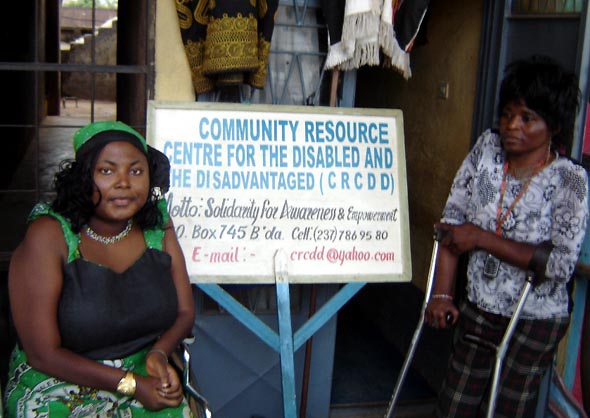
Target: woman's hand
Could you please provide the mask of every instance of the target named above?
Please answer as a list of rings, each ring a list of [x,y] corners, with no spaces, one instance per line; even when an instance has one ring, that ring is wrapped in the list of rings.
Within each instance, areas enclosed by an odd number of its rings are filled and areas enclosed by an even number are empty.
[[[162,381],[162,385],[166,387],[170,385],[169,374],[167,369],[168,363],[168,357],[166,353],[162,350],[154,349],[148,352],[146,356],[146,369],[149,375],[154,377],[158,377]]]
[[[431,299],[428,304],[425,314],[425,322],[430,326],[434,328],[440,328],[442,329],[450,327],[456,323],[459,315],[459,311],[451,300],[443,299]]]
[[[135,375],[137,386],[134,397],[148,410],[159,410],[168,407],[176,407],[183,401],[183,394],[179,379],[172,367],[169,365],[165,368],[170,370],[168,374],[173,374],[174,378],[170,379],[167,386],[163,385],[161,377],[151,376],[141,376]]]
[[[173,367],[168,362],[168,358],[165,352],[156,348],[155,350],[149,351],[146,357],[146,369],[149,375],[158,378],[160,381],[160,389],[163,394],[167,395],[175,393],[179,390],[182,396],[182,388],[179,377]]]
[[[459,255],[465,252],[478,248],[482,235],[485,231],[478,227],[470,223],[455,225],[443,223],[435,224],[435,228],[444,232],[443,238],[441,239],[440,244],[448,248],[455,255]]]

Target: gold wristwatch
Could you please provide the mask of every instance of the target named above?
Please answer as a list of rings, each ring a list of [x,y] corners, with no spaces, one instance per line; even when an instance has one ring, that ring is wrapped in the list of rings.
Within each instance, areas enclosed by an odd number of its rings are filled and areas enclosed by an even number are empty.
[[[125,375],[121,378],[117,386],[117,392],[126,396],[133,396],[136,390],[136,381],[134,375],[131,371],[127,371]]]

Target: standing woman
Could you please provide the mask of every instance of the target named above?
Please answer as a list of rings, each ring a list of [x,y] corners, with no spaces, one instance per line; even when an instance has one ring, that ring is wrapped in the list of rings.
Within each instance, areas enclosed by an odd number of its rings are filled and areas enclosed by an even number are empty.
[[[500,124],[499,132],[487,131],[482,134],[457,172],[438,229],[449,232],[441,242],[433,291],[425,319],[432,327],[445,328],[447,313],[452,313],[457,326],[453,352],[436,411],[438,417],[472,417],[485,416],[495,356],[493,351],[464,339],[467,333],[498,344],[515,309],[528,271],[534,272],[534,288],[528,297],[505,357],[496,402],[495,417],[534,417],[540,381],[553,360],[556,347],[567,330],[570,311],[568,285],[581,249],[588,218],[588,179],[585,169],[557,153],[572,135],[579,95],[575,76],[564,72],[551,58],[537,56],[508,65],[500,88],[498,114]],[[467,297],[458,310],[453,303],[455,273],[459,255],[469,251],[467,278]]]
[[[85,417],[89,416],[176,417],[190,416],[178,375],[168,363],[168,356],[191,331],[194,319],[194,306],[185,262],[162,196],[169,184],[169,165],[165,156],[147,145],[145,139],[137,132],[121,122],[95,122],[77,131],[74,136],[75,160],[63,162],[55,180],[56,197],[52,204],[39,204],[33,210],[25,237],[12,256],[9,272],[9,295],[18,341],[10,362],[9,380],[5,392],[7,417]]]

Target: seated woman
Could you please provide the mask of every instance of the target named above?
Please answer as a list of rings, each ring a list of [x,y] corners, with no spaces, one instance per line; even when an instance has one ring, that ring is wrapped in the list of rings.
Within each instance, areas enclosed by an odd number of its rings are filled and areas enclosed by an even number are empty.
[[[178,376],[168,362],[169,355],[190,332],[194,321],[194,306],[185,262],[162,196],[169,183],[169,165],[165,156],[147,145],[145,139],[135,130],[121,122],[95,122],[77,131],[74,136],[75,160],[63,162],[55,179],[56,199],[50,204],[37,204],[30,216],[30,224],[23,240],[12,256],[9,272],[9,295],[18,341],[11,358],[8,383],[5,390],[6,417],[48,416],[52,417],[123,416],[176,417],[191,416]]]

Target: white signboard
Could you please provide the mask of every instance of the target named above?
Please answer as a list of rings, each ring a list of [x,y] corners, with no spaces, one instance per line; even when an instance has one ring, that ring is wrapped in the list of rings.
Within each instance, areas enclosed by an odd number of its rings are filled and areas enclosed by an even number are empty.
[[[150,102],[148,113],[148,142],[167,155],[171,163],[171,188],[167,196],[168,208],[185,255],[191,280],[196,283],[274,283],[274,254],[281,249],[286,256],[289,281],[304,283],[365,281],[369,282],[406,281],[411,280],[410,244],[402,113],[398,110],[357,109],[187,103]]]

